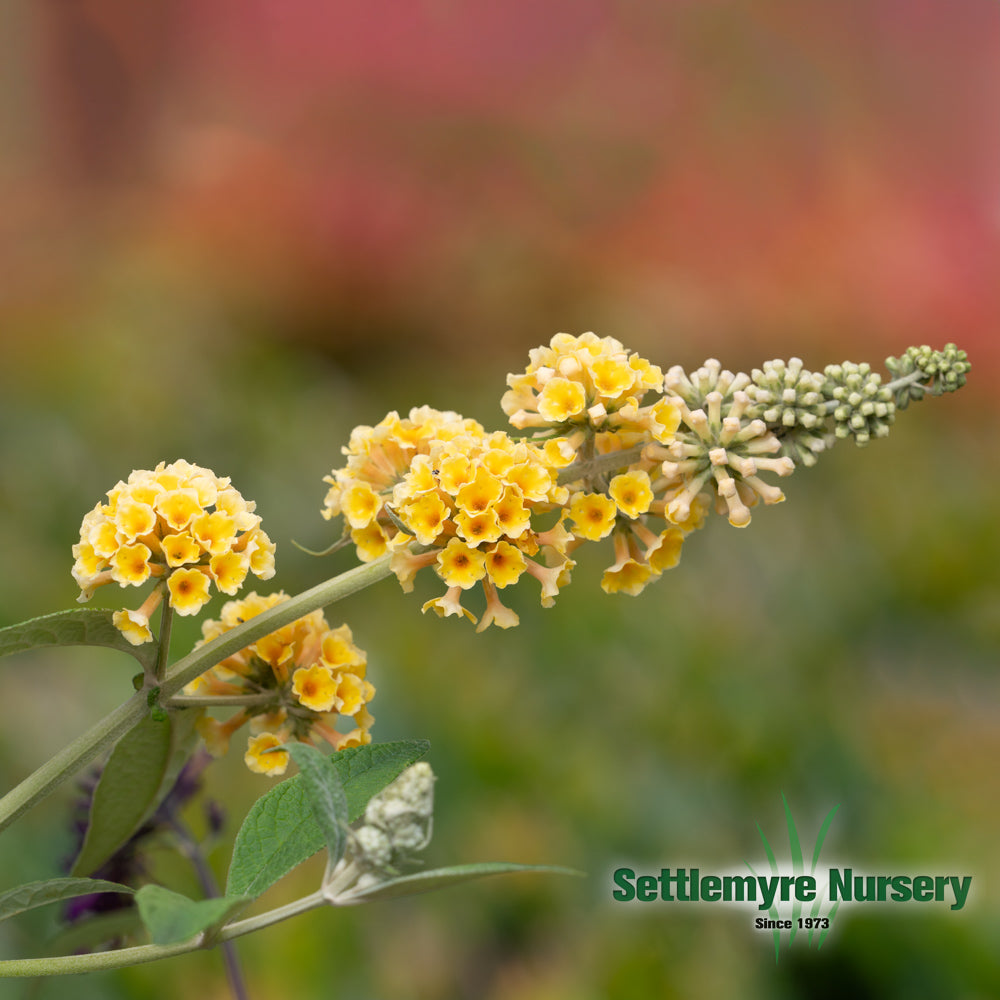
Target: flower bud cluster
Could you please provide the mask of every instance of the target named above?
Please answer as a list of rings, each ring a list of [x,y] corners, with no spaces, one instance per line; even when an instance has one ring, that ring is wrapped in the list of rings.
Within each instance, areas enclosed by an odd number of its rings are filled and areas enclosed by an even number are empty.
[[[825,379],[823,375],[806,370],[801,359],[793,357],[787,363],[780,359],[765,362],[761,369],[753,369],[746,391],[751,401],[753,415],[762,419],[775,434],[782,446],[781,454],[789,456],[798,464],[813,466],[821,452],[833,444],[833,435],[827,431],[827,411],[824,390]]]
[[[872,370],[868,363],[858,364],[846,361],[841,364],[828,365],[824,370],[826,378],[824,393],[831,402],[835,436],[840,439],[852,437],[858,445],[866,445],[872,438],[886,437],[895,418],[895,405],[892,390],[882,384],[881,376]]]
[[[755,414],[759,412],[748,392],[751,382],[750,375],[725,371],[716,359],[711,359],[689,376],[679,365],[669,369],[665,381],[667,390],[676,397],[681,408],[681,425],[671,444],[656,452],[664,458],[661,468],[669,498],[666,511],[669,518],[683,524],[689,516],[696,498],[706,493],[717,512],[727,515],[731,525],[745,527],[751,520],[750,508],[761,499],[768,505],[782,501],[785,495],[778,487],[763,480],[762,472],[786,477],[795,469],[791,457],[779,455],[781,444],[766,422]]]
[[[885,364],[894,377],[894,384],[902,382],[895,392],[895,402],[898,409],[903,410],[911,400],[919,401],[927,393],[935,395],[957,390],[965,384],[967,374],[971,367],[966,352],[957,348],[955,344],[949,342],[942,351],[932,350],[929,346],[911,347],[899,358],[889,357]],[[912,377],[915,373],[920,373],[917,381]]]
[[[434,775],[429,763],[419,762],[409,768],[379,794],[369,801],[361,824],[355,828],[348,852],[348,860],[367,871],[383,873],[426,847],[430,841],[432,833]]]
[[[73,548],[73,575],[81,590],[80,601],[88,601],[97,587],[113,582],[123,586],[140,586],[153,577],[159,584],[139,611],[118,611],[113,623],[134,646],[153,640],[148,621],[166,591],[169,606],[182,615],[196,615],[210,598],[212,585],[222,593],[236,595],[249,572],[264,580],[274,575],[274,545],[263,530],[253,502],[246,501],[227,479],[216,476],[211,470],[180,460],[167,465],[161,462],[154,470],[137,470],[107,493],[108,502],[96,505],[83,519],[79,542]]]
[[[289,753],[272,749],[293,740],[311,742],[320,738],[336,749],[369,744],[373,719],[367,707],[376,690],[366,678],[366,654],[354,644],[350,627],[331,628],[319,609],[272,632],[215,665],[185,688],[185,694],[216,696],[249,702],[225,722],[206,716],[197,725],[209,751],[217,757],[226,753],[231,735],[245,723],[249,723],[251,732],[244,760],[252,772],[280,776],[287,768]],[[280,592],[265,596],[252,593],[241,600],[225,603],[219,620],[205,620],[199,647],[289,598]],[[342,718],[349,718],[355,727],[347,733],[338,732],[334,725]]]

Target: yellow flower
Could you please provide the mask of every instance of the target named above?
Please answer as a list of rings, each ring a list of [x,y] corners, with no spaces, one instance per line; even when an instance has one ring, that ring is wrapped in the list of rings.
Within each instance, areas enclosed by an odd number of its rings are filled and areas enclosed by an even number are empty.
[[[283,774],[287,768],[289,760],[288,751],[273,750],[288,741],[280,736],[270,732],[264,732],[259,735],[250,737],[244,759],[247,766],[254,773],[276,776]]]
[[[121,585],[140,585],[148,579],[151,573],[151,567],[149,562],[152,552],[145,544],[137,543],[121,546],[111,559],[111,568],[112,578]]]
[[[498,588],[503,588],[516,582],[526,569],[526,560],[520,549],[508,542],[500,541],[486,555],[486,570],[490,580]]]
[[[382,506],[382,501],[369,484],[362,482],[356,482],[343,492],[340,499],[341,511],[353,529],[365,528],[374,520]]]
[[[462,510],[455,518],[455,522],[459,535],[467,542],[473,546],[497,541],[504,533],[495,510],[486,511],[472,516]]]
[[[580,492],[573,495],[568,513],[575,525],[574,534],[585,539],[595,541],[606,537],[614,527],[617,514],[617,507],[614,501],[602,494]]]
[[[526,504],[520,490],[515,486],[506,486],[503,494],[493,507],[493,512],[503,535],[510,539],[517,539],[530,529],[530,511]]]
[[[499,500],[503,493],[503,483],[480,465],[473,480],[461,488],[457,494],[455,500],[457,507],[462,511],[470,515],[479,514],[489,509]]]
[[[448,508],[437,492],[422,494],[399,511],[402,519],[421,545],[431,545],[441,533],[449,513]]]
[[[213,556],[209,563],[209,570],[212,578],[221,592],[231,596],[235,595],[242,586],[250,568],[249,559],[242,553],[230,551]]]
[[[591,376],[595,391],[599,397],[607,399],[616,399],[633,387],[635,371],[627,362],[625,358],[618,356],[596,358],[590,367]]]
[[[114,518],[114,522],[121,536],[129,541],[150,533],[156,525],[156,513],[149,504],[140,502],[131,497],[124,497],[116,506]]]
[[[161,540],[161,547],[168,566],[172,568],[196,562],[200,559],[202,552],[201,548],[190,535],[185,532],[163,536]]]
[[[210,598],[208,577],[201,569],[192,568],[190,569],[175,569],[166,582],[171,595],[168,603],[182,616],[197,614]]]
[[[661,533],[659,546],[649,552],[646,559],[654,572],[660,573],[679,564],[684,536],[684,532],[677,528],[669,527]]]
[[[474,474],[471,461],[464,453],[450,454],[439,463],[439,483],[441,488],[450,495],[454,496],[466,485],[470,482]]]
[[[604,572],[601,583],[602,589],[607,593],[623,592],[635,596],[639,594],[653,575],[652,569],[648,564],[640,562],[634,559],[628,559],[620,565],[608,569]]]
[[[428,609],[434,610],[439,617],[448,617],[454,615],[466,616],[471,622],[476,623],[477,619],[475,615],[461,605],[460,600],[462,588],[458,586],[452,586],[441,596],[425,602],[421,609],[425,614]]]
[[[217,555],[230,549],[236,535],[236,526],[233,518],[224,512],[218,511],[210,513],[202,513],[191,521],[191,529],[193,537],[200,543],[203,548],[213,555]]]
[[[334,629],[326,630],[323,635],[320,650],[320,656],[323,662],[330,667],[339,670],[350,668],[360,676],[364,678],[366,659],[365,654],[354,644],[351,629],[346,624]]]
[[[567,502],[570,491],[559,483],[556,469],[571,462],[575,447],[566,439],[550,448],[556,463],[547,462],[545,449],[530,442],[514,440],[502,430],[487,435],[477,423],[423,409],[419,434],[414,410],[408,422],[391,413],[377,428],[355,428],[347,451],[349,463],[324,480],[332,485],[325,504],[324,517],[346,509],[348,491],[354,483],[366,482],[377,495],[392,498],[364,532],[350,531],[362,561],[391,550],[391,566],[405,592],[411,590],[416,572],[432,564],[450,593],[424,605],[442,615],[468,615],[452,591],[469,589],[480,581],[492,607],[489,588],[514,583],[527,567],[525,558],[535,556],[543,547],[545,561],[558,563],[552,575],[540,563],[534,572],[543,583],[543,601],[548,602],[559,587],[550,581],[566,577],[565,549],[576,540],[557,524],[542,531],[533,530],[532,517],[547,515]],[[487,614],[487,623],[513,620],[507,612]],[[407,550],[411,543],[434,547],[431,552],[415,554]]]
[[[202,513],[204,507],[199,503],[197,492],[192,489],[174,489],[161,493],[156,500],[156,509],[168,527],[175,531],[181,531],[187,528],[193,518]]]
[[[378,558],[386,552],[388,540],[381,527],[377,523],[373,523],[364,528],[351,530],[350,536],[356,547],[358,557],[363,562],[371,562]]]
[[[373,685],[354,674],[349,672],[344,672],[337,676],[336,693],[336,703],[339,712],[346,716],[353,716],[369,701],[374,693]]]
[[[115,612],[113,616],[113,624],[132,645],[140,645],[153,639],[148,623],[148,619],[138,612],[129,610],[121,610]]]
[[[450,588],[456,587],[467,589],[471,587],[485,575],[485,557],[483,553],[471,547],[457,538],[452,538],[444,549],[437,554],[437,573]]]
[[[519,624],[519,616],[511,609],[501,603],[494,587],[487,580],[484,584],[487,600],[486,608],[483,616],[477,627],[476,632],[483,632],[489,625],[494,624],[503,629],[511,628]]]
[[[611,337],[600,338],[591,332],[577,337],[561,333],[553,337],[549,346],[532,350],[529,355],[529,365],[523,374],[508,376],[508,389],[500,403],[515,428],[550,427],[568,423],[599,428],[639,429],[647,417],[646,408],[639,408],[638,401],[649,391],[661,391],[663,383],[662,371],[637,355],[629,353],[619,341]]]
[[[543,451],[546,463],[552,468],[559,469],[569,465],[576,459],[576,450],[568,438],[562,437],[547,440],[544,444]]]
[[[366,733],[341,734],[333,727],[343,717],[369,728],[373,720],[366,707],[375,694],[375,687],[365,679],[366,656],[354,643],[351,631],[347,624],[331,630],[322,612],[317,610],[275,630],[217,664],[186,690],[203,696],[253,694],[252,704],[244,707],[221,729],[213,723],[203,733],[213,752],[218,752],[225,738],[247,721],[254,736],[279,736],[278,742],[324,740],[334,748],[370,742]],[[281,592],[265,596],[251,595],[224,605],[220,620],[203,622],[201,645],[213,641],[244,622],[289,599]],[[247,755],[248,766],[262,773],[277,773],[268,755],[257,749]],[[266,742],[251,745],[266,748]]]
[[[613,478],[609,486],[609,494],[615,502],[619,510],[627,516],[634,519],[649,509],[653,499],[653,494],[648,473],[641,470],[635,470],[628,473],[618,475]]]
[[[314,665],[296,670],[293,675],[293,690],[300,703],[307,708],[319,712],[329,712],[338,701],[338,685],[331,669],[319,664]]]
[[[538,396],[537,405],[538,411],[545,420],[553,424],[562,423],[580,414],[585,410],[587,401],[584,387],[578,383],[565,378],[555,377],[546,382]]]

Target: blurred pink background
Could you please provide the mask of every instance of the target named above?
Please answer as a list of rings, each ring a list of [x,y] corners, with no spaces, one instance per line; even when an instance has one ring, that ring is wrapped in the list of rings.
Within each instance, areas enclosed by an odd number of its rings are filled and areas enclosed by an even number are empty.
[[[276,0],[22,0],[9,6],[2,48],[6,76],[0,194],[2,317],[8,340],[64,336],[116,270],[211,310],[221,326],[314,347],[351,366],[370,364],[374,344],[406,362],[441,353],[461,364],[488,351],[516,356],[562,329],[614,335],[663,364],[696,362],[725,348],[731,364],[794,352],[819,365],[853,350],[877,363],[911,343],[960,341],[978,366],[997,367],[993,323],[1000,314],[1000,149],[1000,7],[992,0],[847,0],[823,4],[784,0],[469,2]]]

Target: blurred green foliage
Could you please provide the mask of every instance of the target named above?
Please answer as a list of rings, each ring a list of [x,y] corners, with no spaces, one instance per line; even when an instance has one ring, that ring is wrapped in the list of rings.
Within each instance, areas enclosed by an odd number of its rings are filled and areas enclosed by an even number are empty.
[[[786,504],[757,510],[747,531],[719,519],[688,539],[681,564],[637,598],[601,593],[598,578],[611,553],[596,545],[583,549],[573,582],[547,611],[529,586],[511,599],[523,624],[478,635],[466,622],[419,614],[433,581],[406,596],[391,579],[328,610],[331,624],[348,621],[370,660],[376,740],[426,736],[438,780],[435,837],[425,856],[428,866],[490,859],[571,865],[591,873],[586,881],[519,876],[391,904],[315,913],[239,942],[253,996],[427,998],[563,998],[724,996],[759,998],[987,996],[999,992],[996,828],[1000,815],[995,759],[998,748],[996,467],[985,460],[991,433],[979,408],[960,396],[922,402],[901,415],[889,439],[860,450],[846,443],[785,483]],[[352,564],[348,554],[317,560],[290,543],[321,549],[338,529],[319,517],[323,483],[353,425],[420,402],[458,409],[498,428],[505,370],[491,363],[461,368],[444,360],[346,371],[315,355],[170,316],[159,339],[82,328],[53,362],[29,351],[0,375],[2,624],[73,604],[70,548],[84,512],[131,469],[181,457],[207,465],[257,501],[265,528],[278,543],[276,585],[294,593]],[[610,873],[618,864],[735,866],[761,855],[755,822],[776,836],[783,828],[783,791],[808,843],[831,806],[841,803],[823,855],[869,869],[925,867],[974,874],[973,895],[965,911],[844,910],[821,953],[791,946],[775,967],[769,936],[753,932],[747,911],[656,906],[636,911],[610,902]],[[0,684],[7,710],[0,740],[2,780],[7,787],[131,691],[127,658],[83,650],[32,654],[4,661]],[[98,1000],[181,996],[197,980],[202,997],[226,996],[220,957],[210,954],[72,980],[73,996]],[[52,875],[69,846],[67,788],[5,833],[0,869],[4,884]],[[249,775],[236,753],[210,768],[208,793],[228,809],[230,836],[267,779]],[[0,929],[4,957],[37,952],[57,914],[41,911]],[[321,871],[314,860],[264,899],[272,904],[312,888]],[[7,983],[5,997],[63,997],[66,980],[39,984]],[[196,895],[191,875],[164,848],[153,870]],[[197,622],[179,619],[173,640],[179,656],[197,636]],[[221,843],[211,859],[222,877],[229,847]],[[94,600],[112,605],[124,595],[105,587]]]

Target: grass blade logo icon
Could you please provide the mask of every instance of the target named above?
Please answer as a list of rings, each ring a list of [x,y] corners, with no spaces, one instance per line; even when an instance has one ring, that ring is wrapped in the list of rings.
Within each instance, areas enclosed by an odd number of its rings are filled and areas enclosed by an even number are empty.
[[[789,945],[794,940],[798,929],[803,927],[807,936],[808,947],[813,947],[814,936],[817,950],[821,947],[832,925],[840,900],[838,900],[826,914],[819,913],[823,897],[817,894],[807,918],[802,919],[802,902],[796,898],[793,904],[788,939]],[[786,798],[782,792],[782,800],[785,812],[793,876],[807,874],[815,876],[823,844],[839,805],[834,806],[823,821],[816,840],[809,871],[805,872],[803,852],[796,825]],[[762,840],[772,876],[779,877],[781,873],[775,853],[758,822],[756,826]],[[775,927],[772,931],[775,948],[775,963],[779,961],[781,942],[781,930]],[[778,907],[772,903],[768,911],[769,917],[776,923],[779,919]],[[748,860],[746,865],[754,875],[758,874]]]

